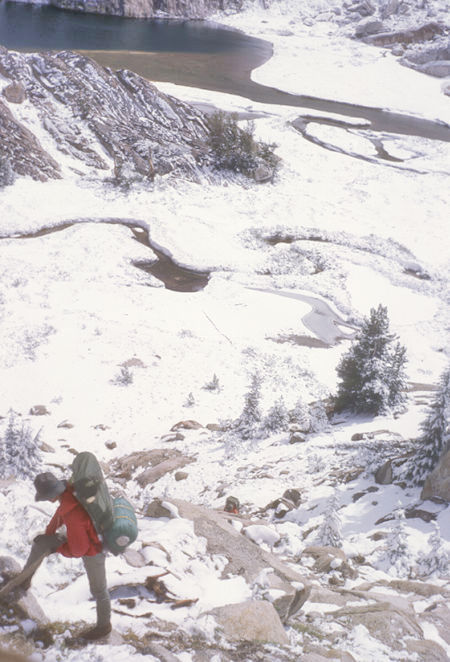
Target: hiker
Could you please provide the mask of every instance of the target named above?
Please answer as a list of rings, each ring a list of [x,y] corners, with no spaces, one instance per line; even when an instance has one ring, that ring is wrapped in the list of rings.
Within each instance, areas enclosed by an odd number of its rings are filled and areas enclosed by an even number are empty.
[[[224,507],[224,511],[227,512],[234,514],[239,514],[239,510],[240,506],[239,500],[234,496],[230,496],[226,498],[226,502]]]
[[[43,560],[46,555],[57,552],[68,558],[81,558],[86,571],[92,595],[96,601],[97,621],[96,626],[82,633],[81,637],[88,641],[98,639],[105,636],[111,632],[111,603],[106,581],[105,560],[105,555],[102,544],[89,515],[73,494],[73,487],[65,481],[57,479],[52,473],[48,472],[37,475],[34,481],[36,490],[35,501],[59,501],[58,507],[47,527],[44,534],[37,536],[34,540],[30,554],[23,570],[35,563],[39,567],[39,559]],[[31,583],[31,576],[21,585],[27,591]],[[62,526],[66,529],[64,535],[58,532]]]

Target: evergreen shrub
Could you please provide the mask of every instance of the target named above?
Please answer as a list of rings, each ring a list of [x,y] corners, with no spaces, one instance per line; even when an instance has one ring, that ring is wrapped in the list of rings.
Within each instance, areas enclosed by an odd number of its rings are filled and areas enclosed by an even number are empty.
[[[364,319],[362,326],[349,350],[342,358],[337,368],[340,381],[334,403],[336,411],[348,410],[357,413],[379,414],[398,409],[406,400],[406,377],[404,368],[406,361],[406,349],[397,341],[397,337],[390,332],[387,308],[380,304],[377,309],[371,309],[369,318]]]
[[[255,140],[254,135],[254,122],[247,122],[245,129],[239,126],[236,114],[228,114],[219,110],[208,117],[208,125],[209,131],[208,146],[213,153],[215,168],[220,169],[226,169],[252,177],[259,166],[267,166],[273,173],[277,168],[281,159],[273,153],[277,145]]]

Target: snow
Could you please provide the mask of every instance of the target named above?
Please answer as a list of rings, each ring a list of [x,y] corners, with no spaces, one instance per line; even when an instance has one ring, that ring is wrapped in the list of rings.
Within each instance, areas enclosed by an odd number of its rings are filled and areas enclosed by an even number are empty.
[[[179,419],[196,419],[204,425],[239,416],[252,373],[263,375],[262,400],[265,413],[282,394],[288,406],[333,394],[336,384],[335,368],[350,340],[323,349],[273,341],[274,337],[288,334],[315,337],[303,319],[312,306],[304,301],[272,294],[299,293],[325,301],[342,320],[354,326],[379,302],[387,306],[392,329],[407,348],[409,380],[434,385],[448,362],[448,280],[449,256],[447,236],[449,144],[420,138],[395,140],[392,155],[412,154],[428,174],[384,167],[323,149],[304,140],[289,123],[302,109],[260,104],[229,95],[159,83],[158,88],[189,101],[206,103],[230,110],[264,113],[256,122],[257,136],[276,143],[284,165],[272,185],[214,186],[179,181],[175,187],[160,177],[153,185],[123,194],[71,175],[70,158],[65,164],[64,179],[43,184],[22,178],[0,192],[0,239],[0,319],[3,341],[0,347],[0,414],[6,417],[10,408],[20,413],[55,451],[44,453],[45,467],[63,476],[73,457],[70,449],[94,451],[103,462],[136,450],[162,447],[161,439]],[[171,510],[171,518],[140,520],[144,556],[156,573],[171,568],[164,582],[178,597],[199,598],[194,606],[172,611],[167,604],[151,605],[156,617],[213,637],[215,623],[206,613],[214,607],[248,599],[253,593],[242,577],[221,577],[225,560],[207,555],[204,542],[168,501],[172,497],[223,508],[222,486],[252,512],[281,496],[287,487],[301,488],[303,503],[281,522],[242,528],[256,544],[283,549],[297,558],[307,544],[315,544],[314,533],[302,538],[310,526],[321,524],[326,505],[336,487],[326,482],[333,471],[363,467],[361,476],[338,487],[343,550],[349,558],[366,555],[374,566],[360,568],[363,579],[390,578],[372,533],[391,530],[396,520],[376,521],[419,500],[419,490],[390,484],[370,493],[374,470],[383,462],[368,441],[359,452],[350,436],[385,429],[409,439],[416,437],[429,393],[421,390],[422,401],[411,398],[401,417],[352,417],[293,446],[284,433],[238,446],[202,428],[169,445],[195,457],[186,480],[175,482],[171,473],[143,491],[133,480],[126,489],[140,510],[156,496]],[[449,123],[449,102],[440,89],[441,82],[400,66],[388,52],[349,40],[344,29],[329,20],[306,27],[303,19],[341,4],[311,1],[301,10],[289,0],[276,3],[269,12],[254,8],[219,20],[274,42],[274,57],[251,75],[255,81],[291,92],[400,111]],[[49,620],[92,621],[96,615],[80,561],[51,557],[38,573],[33,588]],[[24,562],[31,539],[43,529],[53,507],[47,503],[35,508],[31,479],[0,490],[0,514],[4,523],[0,551]],[[100,222],[109,219],[133,219],[180,264],[214,272],[206,289],[193,293],[175,293],[131,265],[132,261],[156,259],[151,251],[132,239],[129,227]],[[308,234],[330,233],[330,242],[314,242],[314,251],[327,263],[324,272],[302,272],[292,247],[313,243],[300,240],[287,247],[269,248],[260,237],[282,227]],[[405,660],[371,637],[362,625],[355,628],[347,642],[356,660]],[[87,662],[92,652],[110,662],[153,660],[126,645],[63,653],[68,661]],[[412,563],[427,549],[433,526],[419,519],[402,520]],[[327,141],[336,138],[342,148],[373,155],[371,144],[338,129],[314,124],[314,132]],[[115,587],[144,579],[148,571],[129,567],[121,557],[108,559],[108,582]],[[420,507],[436,513],[443,543],[450,552],[450,511],[427,502]],[[139,619],[114,614],[114,626],[121,633],[142,628]],[[131,368],[133,380],[129,385],[118,384],[121,364],[137,357],[143,366]],[[22,240],[18,235],[70,222],[69,229]],[[26,104],[21,111],[45,145],[45,133]],[[431,275],[431,281],[404,274],[410,264]],[[29,417],[30,406],[46,403],[49,416]],[[337,605],[305,604],[304,612],[333,611]],[[450,652],[431,624],[424,634]],[[42,652],[42,661],[56,662],[59,652],[49,649]],[[203,388],[217,374],[221,388],[213,392]],[[188,394],[193,393],[194,405],[186,407]],[[191,655],[182,652],[180,662],[189,662]],[[57,427],[68,420],[74,428]]]

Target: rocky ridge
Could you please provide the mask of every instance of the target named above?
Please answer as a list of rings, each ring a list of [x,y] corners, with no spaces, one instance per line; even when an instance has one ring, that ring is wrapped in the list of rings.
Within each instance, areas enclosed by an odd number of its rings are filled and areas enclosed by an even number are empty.
[[[242,7],[242,0],[50,0],[49,4],[62,9],[91,13],[106,14],[138,18],[177,18],[202,19],[218,11],[235,11]]]
[[[109,177],[117,183],[127,183],[136,179],[151,182],[155,176],[173,174],[197,181],[211,162],[204,145],[208,133],[203,113],[177,99],[161,93],[154,85],[130,71],[122,70],[115,72],[99,65],[89,58],[71,52],[22,54],[0,47],[0,161],[19,175],[26,175],[41,181],[61,177],[68,172],[100,178]]]

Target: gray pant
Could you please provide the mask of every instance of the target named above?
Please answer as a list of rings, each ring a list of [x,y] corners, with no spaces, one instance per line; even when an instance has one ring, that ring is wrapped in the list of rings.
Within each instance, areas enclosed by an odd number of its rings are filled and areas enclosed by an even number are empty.
[[[103,626],[109,624],[111,616],[111,606],[109,593],[107,588],[105,562],[105,554],[102,552],[94,556],[83,556],[82,560],[87,574],[90,590],[93,597],[96,602],[97,620],[97,626]],[[33,569],[33,575],[39,565],[39,560],[43,561],[46,556],[57,548],[64,541],[56,535],[43,535],[38,537],[37,541],[33,543],[29,556],[23,570],[35,563],[37,567]],[[24,586],[28,586],[31,581],[31,577],[25,582]]]

